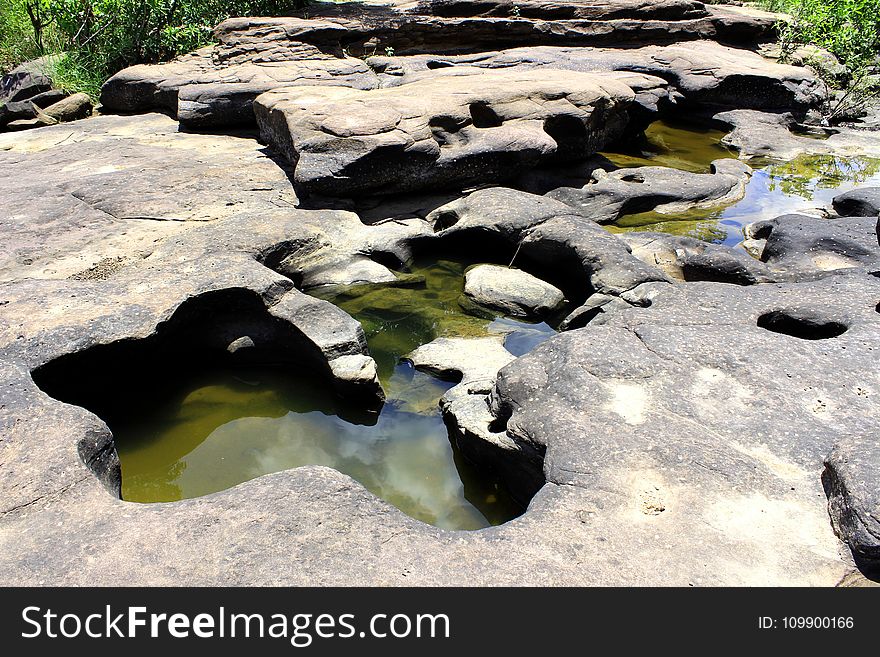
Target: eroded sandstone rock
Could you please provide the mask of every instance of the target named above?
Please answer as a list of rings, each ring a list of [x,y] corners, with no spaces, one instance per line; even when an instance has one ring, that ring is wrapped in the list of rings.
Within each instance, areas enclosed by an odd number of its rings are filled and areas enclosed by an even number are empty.
[[[710,174],[693,173],[668,167],[638,167],[621,169],[609,172],[599,169],[592,173],[592,179],[581,188],[561,187],[549,192],[547,196],[570,205],[582,214],[591,218],[598,223],[611,223],[624,215],[655,210],[662,213],[672,214],[690,209],[728,205],[742,198],[752,171],[748,165],[733,159],[720,159],[712,162]]]
[[[596,152],[623,134],[627,120],[626,109],[634,95],[627,85],[597,76],[557,71],[525,71],[511,70],[425,80],[402,87],[364,92],[345,88],[294,87],[267,92],[255,100],[255,110],[262,137],[284,155],[294,168],[294,180],[304,191],[331,196],[349,196],[368,193],[387,194],[505,180],[546,161],[578,161]]]
[[[748,225],[745,230],[748,236],[766,240],[760,259],[772,268],[796,277],[820,275],[847,269],[873,269],[880,266],[880,250],[877,239],[877,220],[872,217],[821,218],[804,215],[790,214]]]

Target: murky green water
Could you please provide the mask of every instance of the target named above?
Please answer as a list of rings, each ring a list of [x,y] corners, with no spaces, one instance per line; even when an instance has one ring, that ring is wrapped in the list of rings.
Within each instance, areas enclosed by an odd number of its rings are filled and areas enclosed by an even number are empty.
[[[388,398],[380,413],[368,414],[333,395],[327,388],[301,373],[269,369],[205,372],[169,387],[131,411],[125,421],[112,424],[122,466],[124,500],[143,502],[173,501],[220,491],[261,475],[304,465],[325,465],[350,475],[376,494],[415,518],[444,528],[475,529],[507,521],[523,511],[491,473],[479,472],[451,445],[438,408],[439,399],[453,384],[416,371],[400,357],[438,336],[507,335],[506,344],[515,353],[522,353],[554,333],[547,324],[530,325],[507,319],[467,315],[458,304],[466,264],[462,262],[441,261],[416,264],[409,278],[422,281],[410,287],[369,286],[321,291],[319,295],[337,303],[362,322]]]
[[[859,186],[880,184],[880,159],[821,155],[804,155],[787,162],[753,159],[747,163],[756,170],[746,188],[745,198],[724,207],[696,209],[677,213],[644,212],[623,217],[608,229],[612,232],[639,231],[660,231],[733,246],[743,241],[742,227],[750,222],[817,207],[828,207],[834,196]],[[736,153],[725,148],[720,142],[724,132],[686,125],[657,121],[649,127],[642,142],[622,153],[605,153],[606,157],[619,166],[663,165],[690,171],[708,173],[711,161],[723,157],[737,157]]]

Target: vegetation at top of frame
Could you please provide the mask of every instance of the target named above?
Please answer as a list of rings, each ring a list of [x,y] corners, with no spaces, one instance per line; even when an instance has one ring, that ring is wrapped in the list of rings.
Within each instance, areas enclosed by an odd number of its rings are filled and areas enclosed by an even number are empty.
[[[783,58],[789,57],[801,46],[817,46],[831,52],[849,71],[848,79],[842,81],[828,74],[822,66],[815,67],[832,86],[846,86],[846,93],[838,96],[826,110],[827,117],[831,120],[857,115],[867,102],[880,93],[880,79],[877,74],[880,69],[880,0],[759,0],[760,4],[767,9],[784,12],[791,16],[792,20],[780,26],[780,42]]]
[[[307,0],[0,0],[0,70],[6,71],[20,63],[46,54],[65,53],[53,66],[52,77],[59,86],[97,96],[100,86],[107,77],[128,65],[163,61],[211,42],[213,26],[231,16],[278,15],[303,6]]]

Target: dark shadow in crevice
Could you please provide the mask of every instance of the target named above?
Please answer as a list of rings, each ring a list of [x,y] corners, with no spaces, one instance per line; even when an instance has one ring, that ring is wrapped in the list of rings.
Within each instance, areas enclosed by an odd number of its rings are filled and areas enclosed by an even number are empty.
[[[774,332],[805,340],[817,340],[835,338],[846,332],[848,326],[839,322],[822,318],[807,312],[799,311],[780,310],[766,313],[760,316],[757,321],[758,327]]]

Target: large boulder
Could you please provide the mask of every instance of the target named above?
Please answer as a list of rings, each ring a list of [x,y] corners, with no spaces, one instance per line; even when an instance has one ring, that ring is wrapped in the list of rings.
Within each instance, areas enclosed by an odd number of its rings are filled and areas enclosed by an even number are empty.
[[[583,160],[620,137],[627,123],[626,107],[633,101],[633,90],[619,82],[599,76],[547,70],[533,71],[506,70],[428,79],[404,87],[370,91],[325,87],[294,87],[275,90],[257,97],[254,106],[262,137],[285,157],[294,168],[294,182],[304,191],[330,196],[350,196],[432,190],[508,179],[541,163]]]
[[[541,317],[560,309],[565,301],[563,293],[556,287],[524,271],[503,266],[483,264],[470,269],[465,274],[464,294],[472,301],[482,306],[499,310],[506,315],[517,317]]]
[[[10,71],[0,79],[0,102],[13,102],[27,100],[52,89],[52,83],[49,74],[53,61],[57,56],[46,56],[35,60],[23,63]]]
[[[85,118],[91,115],[93,107],[90,97],[86,94],[81,92],[66,97],[44,108],[45,114],[60,122],[76,120]]]

